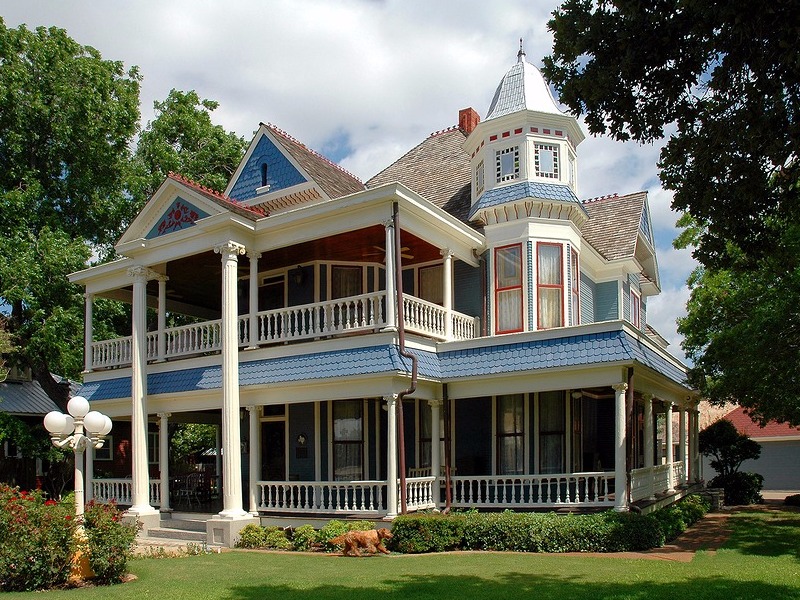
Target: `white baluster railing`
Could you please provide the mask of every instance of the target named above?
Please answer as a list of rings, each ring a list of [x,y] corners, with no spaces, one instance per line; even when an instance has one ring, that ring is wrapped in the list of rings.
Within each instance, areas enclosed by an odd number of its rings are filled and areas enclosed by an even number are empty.
[[[471,317],[462,313],[452,312],[451,317],[453,326],[452,329],[452,335],[454,340],[459,340],[474,339],[480,333],[480,321],[478,317]]]
[[[131,363],[132,354],[131,345],[133,339],[130,336],[111,340],[92,342],[92,368],[106,368],[119,366]]]
[[[99,502],[109,502],[113,501],[119,505],[132,505],[132,479],[119,479],[92,479],[92,486],[93,498]],[[161,482],[156,480],[149,481],[149,501],[151,506],[161,506]]]
[[[613,474],[602,472],[563,474],[504,476],[451,476],[452,496],[452,506],[457,507],[498,508],[564,506],[611,506],[614,502],[612,496]]]
[[[434,492],[434,486],[436,479],[430,475],[426,477],[410,477],[406,479],[406,502],[407,510],[411,512],[434,508],[436,507]],[[438,493],[438,485],[436,489]]]
[[[221,350],[221,320],[212,320],[199,323],[171,328],[165,330],[166,342],[166,357],[174,357],[192,354],[199,354]]]
[[[403,295],[403,316],[405,320],[405,328],[409,331],[441,339],[446,339],[445,328],[447,316],[447,312],[442,306],[411,296]]]
[[[384,514],[386,510],[385,498],[386,494],[386,481],[331,481],[319,482],[259,481],[259,511],[270,512],[323,513],[363,513]]]
[[[635,502],[644,499],[653,498],[658,494],[666,492],[669,487],[669,476],[670,470],[679,475],[682,471],[682,463],[679,461],[669,464],[665,464],[649,467],[634,469],[631,472],[631,501]],[[682,480],[681,479],[674,478],[675,485]]]

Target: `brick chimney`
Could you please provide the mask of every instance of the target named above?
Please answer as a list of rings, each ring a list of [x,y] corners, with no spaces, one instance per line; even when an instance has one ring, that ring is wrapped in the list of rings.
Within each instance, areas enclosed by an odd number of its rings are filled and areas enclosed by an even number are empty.
[[[459,127],[467,136],[473,131],[480,121],[480,118],[478,114],[472,107],[468,108],[462,109],[459,112]]]

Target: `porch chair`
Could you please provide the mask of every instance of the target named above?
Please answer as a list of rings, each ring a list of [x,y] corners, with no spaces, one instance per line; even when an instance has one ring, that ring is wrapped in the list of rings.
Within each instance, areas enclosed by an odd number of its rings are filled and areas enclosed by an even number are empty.
[[[183,486],[178,489],[176,494],[178,499],[181,500],[185,499],[190,508],[193,500],[200,506],[200,498],[203,473],[194,472],[187,475],[183,480]]]

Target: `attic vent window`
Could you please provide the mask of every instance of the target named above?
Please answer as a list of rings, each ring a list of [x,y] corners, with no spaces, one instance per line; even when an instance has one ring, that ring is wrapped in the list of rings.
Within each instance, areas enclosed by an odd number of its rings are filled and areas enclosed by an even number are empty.
[[[475,181],[476,195],[481,194],[484,190],[485,185],[484,176],[484,161],[480,161],[476,168]]]
[[[535,144],[535,171],[537,176],[557,179],[559,175],[558,147],[556,145],[542,144]]]
[[[519,156],[519,146],[513,146],[511,147],[496,151],[496,179],[497,183],[514,180],[519,178],[520,165]]]
[[[265,193],[269,191],[270,187],[268,183],[268,166],[266,162],[261,164],[260,170],[261,180],[261,185],[256,190],[257,194]]]

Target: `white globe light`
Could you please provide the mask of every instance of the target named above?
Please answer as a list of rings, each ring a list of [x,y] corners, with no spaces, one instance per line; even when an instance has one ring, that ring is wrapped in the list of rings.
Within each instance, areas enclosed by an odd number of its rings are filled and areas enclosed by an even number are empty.
[[[44,426],[48,432],[55,435],[60,434],[66,425],[66,415],[58,411],[50,411],[44,418]]]
[[[64,415],[64,427],[62,428],[61,435],[66,436],[71,435],[75,429],[74,420],[72,416],[68,415]]]
[[[89,433],[98,435],[105,425],[104,415],[97,411],[89,411],[84,418],[84,426]]]
[[[69,400],[67,407],[69,414],[76,418],[84,418],[90,409],[89,403],[83,396],[75,396]]]
[[[110,418],[106,415],[103,415],[104,419],[104,425],[99,434],[104,436],[109,434],[112,428],[112,422]]]

